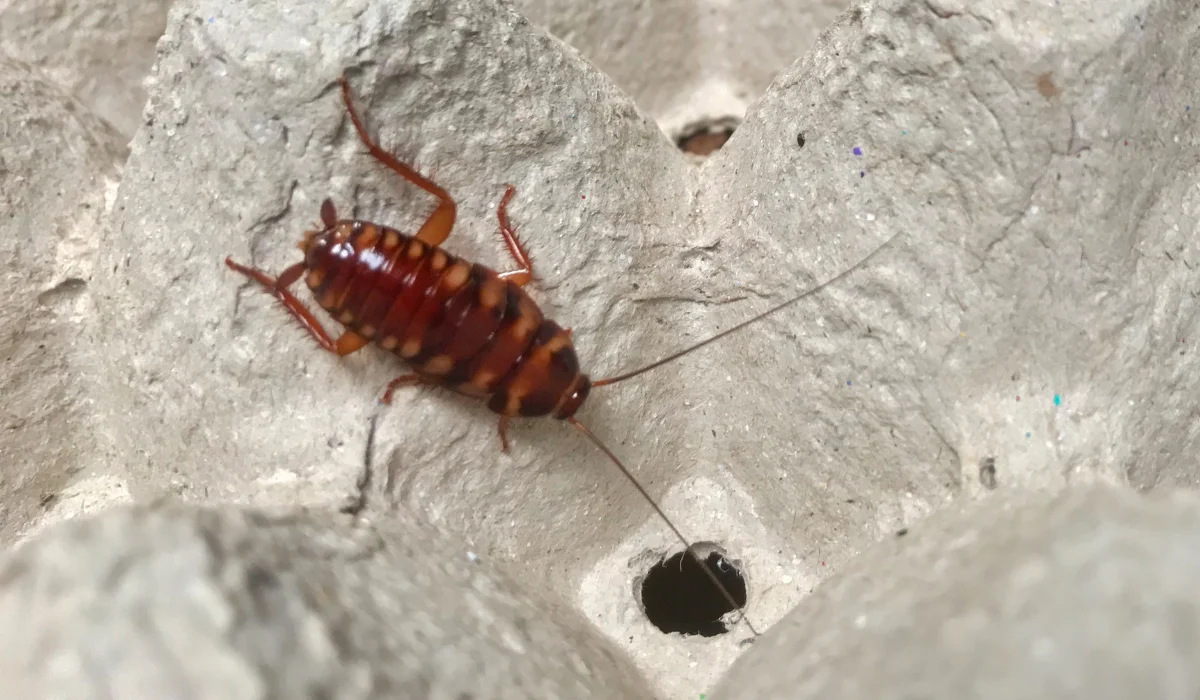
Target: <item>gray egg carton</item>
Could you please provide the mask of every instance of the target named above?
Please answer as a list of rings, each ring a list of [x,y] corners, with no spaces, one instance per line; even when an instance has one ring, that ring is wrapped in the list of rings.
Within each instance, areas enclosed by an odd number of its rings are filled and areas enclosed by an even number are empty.
[[[815,3],[385,1],[332,3],[231,0],[138,6],[138,21],[96,20],[133,11],[113,0],[91,15],[68,2],[49,20],[27,1],[0,8],[0,242],[5,274],[0,276],[0,539],[25,543],[0,564],[0,695],[7,697],[497,697],[828,698],[1191,697],[1198,693],[1196,552],[1197,329],[1198,105],[1200,9],[1172,0],[1115,2],[879,0],[844,8]],[[788,310],[633,380],[595,389],[577,416],[622,459],[677,526],[745,578],[748,626],[731,613],[723,635],[664,634],[648,619],[639,590],[681,543],[598,449],[554,419],[514,421],[505,454],[484,403],[432,388],[401,389],[389,407],[376,400],[404,365],[373,345],[342,359],[320,350],[269,295],[223,266],[226,255],[276,274],[302,258],[296,246],[328,196],[342,214],[415,232],[435,202],[370,158],[350,127],[336,81],[345,74],[380,144],[449,190],[459,210],[446,250],[500,270],[511,267],[494,216],[506,184],[517,188],[508,212],[534,263],[530,295],[572,335],[584,370],[597,380],[651,363],[841,273],[887,242],[867,264]],[[679,142],[710,126],[734,133],[707,158],[681,152]],[[105,72],[101,37],[119,47]]]

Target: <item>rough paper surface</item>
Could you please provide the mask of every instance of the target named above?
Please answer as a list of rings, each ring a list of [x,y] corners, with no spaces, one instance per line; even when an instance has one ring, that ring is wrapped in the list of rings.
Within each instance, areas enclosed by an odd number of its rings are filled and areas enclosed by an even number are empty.
[[[96,453],[96,419],[88,369],[78,360],[77,349],[87,344],[89,321],[94,317],[91,288],[107,191],[117,183],[122,146],[116,134],[78,102],[24,63],[0,55],[0,193],[0,424],[0,542],[11,542],[43,514],[77,473],[86,477],[106,465],[105,455]]]
[[[870,550],[783,619],[732,667],[711,699],[869,698],[896,699],[918,697],[934,699],[1069,698],[1191,697],[1200,691],[1200,679],[1194,661],[1199,650],[1200,600],[1193,583],[1200,572],[1194,552],[1200,544],[1200,501],[1193,492],[1149,499],[1108,487],[1085,487],[1056,497],[1017,491],[964,511],[943,513]]]
[[[617,452],[689,537],[717,543],[746,569],[752,621],[767,629],[853,561],[869,546],[950,506],[969,510],[1012,492],[1050,494],[1100,483],[1139,492],[1195,487],[1198,168],[1195,115],[1197,8],[1152,0],[1079,4],[879,0],[852,5],[809,48],[803,31],[789,53],[781,15],[761,12],[763,54],[798,58],[766,87],[760,74],[714,60],[715,79],[642,36],[664,21],[644,8],[616,18],[631,47],[609,76],[508,4],[484,0],[315,3],[183,1],[172,10],[147,87],[149,100],[110,214],[94,231],[78,332],[58,330],[44,353],[23,329],[9,345],[32,360],[0,375],[26,398],[58,383],[75,394],[79,413],[38,402],[17,416],[48,410],[45,430],[22,427],[0,449],[22,485],[5,505],[5,537],[17,537],[43,508],[48,522],[85,511],[84,503],[174,495],[186,501],[341,510],[383,520],[411,514],[459,538],[478,556],[512,563],[554,588],[631,655],[659,696],[688,699],[709,690],[745,648],[746,628],[712,639],[665,637],[648,623],[633,594],[648,565],[677,548],[669,532],[605,458],[566,426],[548,420],[515,422],[510,454],[500,453],[494,416],[481,404],[432,389],[403,390],[390,408],[375,401],[402,365],[373,347],[341,360],[320,351],[269,297],[221,264],[226,255],[276,273],[300,259],[294,246],[329,196],[340,212],[414,232],[434,203],[369,158],[349,127],[335,79],[348,74],[371,133],[453,193],[460,210],[448,250],[503,270],[510,262],[496,234],[495,206],[508,183],[517,187],[510,214],[535,263],[531,293],[549,315],[572,329],[583,366],[598,379],[654,361],[839,273],[891,239],[871,264],[769,321],[629,382],[596,389],[578,416]],[[55,284],[58,259],[39,246],[72,227],[75,203],[94,197],[108,147],[63,148],[86,129],[68,126],[10,172],[42,184],[18,201],[13,249],[34,257],[2,287],[18,328],[52,319],[29,301]],[[697,168],[664,135],[690,108],[681,85],[726,104],[740,104],[733,88],[721,97],[721,70],[731,85],[762,87],[732,140]],[[605,66],[598,30],[563,29],[564,8],[531,1],[528,10]],[[44,123],[6,116],[16,134],[58,131],[62,106]],[[738,37],[689,26],[692,37],[713,36],[712,56],[729,56]],[[644,96],[657,71],[674,96]],[[67,205],[49,199],[62,181]]]
[[[0,562],[0,686],[4,697],[137,698],[189,697],[228,700],[256,698],[556,698],[647,697],[631,665],[578,616],[551,597],[527,593],[490,563],[474,558],[443,536],[401,517],[380,525],[311,513],[285,516],[233,509],[200,509],[163,504],[119,511],[58,527]]]

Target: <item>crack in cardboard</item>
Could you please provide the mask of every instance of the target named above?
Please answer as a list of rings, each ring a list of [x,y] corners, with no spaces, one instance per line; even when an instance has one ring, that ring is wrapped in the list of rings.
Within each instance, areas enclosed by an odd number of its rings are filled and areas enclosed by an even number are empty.
[[[357,493],[352,500],[340,509],[341,514],[357,515],[368,508],[368,493],[372,487],[374,471],[373,465],[378,421],[379,414],[376,412],[371,415],[368,422],[368,430],[364,450],[362,471],[356,483]]]

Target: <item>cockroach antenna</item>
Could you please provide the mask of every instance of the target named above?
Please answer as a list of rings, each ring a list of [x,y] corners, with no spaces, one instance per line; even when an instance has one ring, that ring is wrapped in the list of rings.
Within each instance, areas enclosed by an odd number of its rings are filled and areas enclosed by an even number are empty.
[[[900,236],[900,231],[890,237],[857,263],[824,282],[804,291],[757,315],[728,329],[640,368],[611,377],[592,382],[591,387],[610,385],[630,379],[682,357],[730,335],[783,310],[827,288],[866,265]],[[576,419],[572,417],[567,420],[604,452],[649,503],[676,536],[731,607],[739,612],[739,620],[745,622],[755,639],[760,635],[746,616],[743,609],[697,553],[690,542],[666,515],[614,453]]]

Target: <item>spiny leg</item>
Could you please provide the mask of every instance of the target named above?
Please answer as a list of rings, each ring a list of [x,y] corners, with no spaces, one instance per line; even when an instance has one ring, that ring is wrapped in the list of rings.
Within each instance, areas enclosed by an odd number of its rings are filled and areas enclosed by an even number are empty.
[[[344,356],[359,350],[367,344],[367,339],[351,331],[346,331],[334,341],[309,310],[303,306],[287,288],[303,275],[306,268],[304,263],[298,263],[285,269],[278,278],[273,279],[265,273],[255,268],[244,266],[235,262],[230,258],[226,258],[225,263],[232,269],[256,281],[281,302],[284,307],[310,336],[324,349],[339,356]]]
[[[371,155],[405,179],[439,199],[439,204],[416,233],[415,238],[431,246],[440,246],[446,239],[452,230],[456,216],[456,205],[447,191],[419,173],[414,169],[380,147],[367,133],[359,116],[353,107],[348,80],[343,75],[339,80],[345,105],[359,138],[367,147]]]
[[[516,236],[507,217],[507,205],[515,191],[515,187],[507,184],[506,191],[498,206],[497,212],[499,223],[499,232],[513,258],[521,269],[498,274],[500,278],[512,281],[519,286],[523,286],[533,278],[532,264],[529,255]]]

